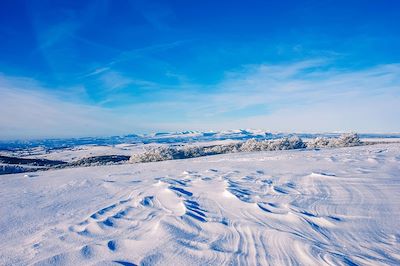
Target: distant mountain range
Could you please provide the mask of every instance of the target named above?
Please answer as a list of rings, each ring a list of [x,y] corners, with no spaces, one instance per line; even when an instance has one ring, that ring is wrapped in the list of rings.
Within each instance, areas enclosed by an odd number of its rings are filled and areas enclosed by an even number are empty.
[[[260,130],[242,129],[237,130],[215,131],[202,132],[198,131],[166,132],[160,132],[149,134],[131,134],[120,136],[98,137],[65,138],[22,140],[0,141],[0,150],[15,150],[38,147],[42,147],[50,149],[55,149],[72,147],[80,145],[113,145],[125,143],[129,144],[142,143],[183,143],[209,141],[222,140],[244,140],[253,138],[258,139],[275,139],[287,136],[296,135],[302,138],[314,138],[319,136],[330,137],[337,137],[340,133],[273,133]],[[380,134],[373,133],[369,134],[358,134],[362,138],[400,138],[400,133]]]

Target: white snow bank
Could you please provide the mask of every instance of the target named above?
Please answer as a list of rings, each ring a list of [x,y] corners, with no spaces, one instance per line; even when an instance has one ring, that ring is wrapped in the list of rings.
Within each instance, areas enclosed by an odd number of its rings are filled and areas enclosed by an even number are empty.
[[[0,265],[291,265],[400,265],[400,236],[399,232],[400,194],[400,144],[380,144],[339,149],[298,150],[229,154],[191,159],[142,164],[127,164],[118,166],[75,168],[37,172],[32,176],[17,174],[0,176]]]

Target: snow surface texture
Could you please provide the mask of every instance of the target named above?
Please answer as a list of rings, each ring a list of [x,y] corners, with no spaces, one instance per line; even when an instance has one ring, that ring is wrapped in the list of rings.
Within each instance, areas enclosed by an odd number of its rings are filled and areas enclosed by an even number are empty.
[[[76,168],[0,176],[0,265],[168,265],[400,265],[400,144],[379,144],[347,148],[240,153],[152,163]]]

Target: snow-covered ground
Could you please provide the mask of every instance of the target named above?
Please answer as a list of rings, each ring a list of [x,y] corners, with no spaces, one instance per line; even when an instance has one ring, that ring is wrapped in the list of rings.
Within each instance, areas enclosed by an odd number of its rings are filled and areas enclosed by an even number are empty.
[[[400,142],[347,148],[241,153],[229,154],[163,162],[75,168],[0,176],[0,265],[24,265],[28,264],[47,265],[155,265],[393,265],[400,265]]]

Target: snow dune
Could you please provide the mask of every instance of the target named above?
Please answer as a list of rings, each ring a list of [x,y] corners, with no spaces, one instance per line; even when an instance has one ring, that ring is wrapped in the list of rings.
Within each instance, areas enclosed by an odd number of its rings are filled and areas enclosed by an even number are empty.
[[[183,160],[138,164],[76,168],[38,172],[31,175],[17,174],[0,176],[0,265],[198,265],[400,265],[400,144],[380,144],[338,149],[283,151],[229,154]]]

